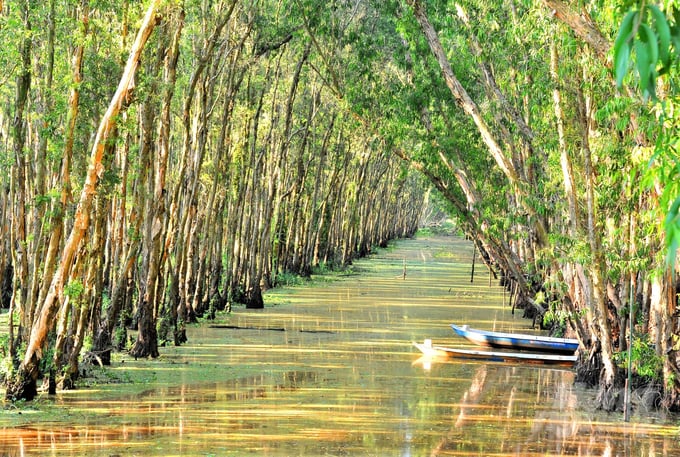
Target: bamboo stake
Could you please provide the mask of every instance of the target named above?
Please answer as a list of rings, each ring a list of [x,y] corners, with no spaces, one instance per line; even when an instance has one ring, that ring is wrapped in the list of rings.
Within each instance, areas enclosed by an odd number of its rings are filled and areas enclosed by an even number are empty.
[[[470,282],[473,283],[474,279],[475,268],[476,250],[476,246],[473,245],[473,253],[472,266]]]
[[[629,423],[631,412],[631,393],[632,371],[632,356],[633,334],[633,309],[634,283],[631,276],[629,299],[629,336],[627,372],[627,377],[625,387],[624,414],[624,421]]]

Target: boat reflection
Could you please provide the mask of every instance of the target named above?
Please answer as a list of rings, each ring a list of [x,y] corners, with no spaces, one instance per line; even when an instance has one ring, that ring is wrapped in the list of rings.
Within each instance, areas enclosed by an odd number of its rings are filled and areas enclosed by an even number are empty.
[[[641,418],[627,426],[612,415],[601,415],[589,408],[592,393],[574,384],[571,370],[454,359],[413,361],[416,356],[410,342],[432,337],[448,346],[460,342],[448,326],[453,316],[476,327],[515,331],[527,325],[502,305],[502,290],[482,280],[470,285],[469,276],[469,242],[451,237],[405,241],[366,262],[354,263],[362,274],[318,285],[270,292],[267,309],[260,311],[235,308],[222,327],[188,327],[189,344],[163,348],[160,360],[149,362],[127,360],[109,369],[122,383],[60,394],[44,401],[57,410],[57,415],[47,418],[36,413],[42,404],[7,407],[0,415],[0,456],[258,456],[277,457],[338,455],[347,456],[551,456],[558,455],[657,456],[677,455],[678,427],[662,417]],[[142,370],[149,385],[137,390],[125,383],[125,374]],[[409,266],[409,276],[402,280],[404,258]]]
[[[451,425],[431,450],[430,456],[488,455],[515,456],[680,456],[676,446],[680,435],[678,426],[633,423],[625,424],[620,418],[584,408],[578,397],[589,394],[575,386],[573,373],[567,370],[468,362],[462,364],[476,367],[468,386],[453,402],[439,402],[450,406]],[[416,360],[417,364],[428,370],[432,378],[443,379],[450,375],[453,380],[462,362],[424,356]]]

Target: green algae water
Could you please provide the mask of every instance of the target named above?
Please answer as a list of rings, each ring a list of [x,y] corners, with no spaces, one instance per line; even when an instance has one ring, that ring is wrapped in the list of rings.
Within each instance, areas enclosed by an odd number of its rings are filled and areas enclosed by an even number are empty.
[[[42,396],[34,405],[6,405],[0,420],[0,456],[404,456],[669,456],[680,455],[680,430],[672,418],[636,412],[631,423],[624,424],[619,414],[604,414],[590,409],[595,392],[574,385],[574,375],[569,369],[459,361],[424,363],[411,342],[431,338],[437,345],[473,347],[450,331],[450,322],[503,331],[532,332],[529,321],[513,314],[502,289],[489,280],[488,271],[478,265],[471,284],[472,244],[455,237],[435,237],[401,241],[367,260],[356,261],[353,273],[330,281],[269,291],[264,310],[237,309],[220,321],[189,328],[187,346],[163,348],[159,361],[118,360],[106,372],[120,383],[58,393],[55,397]]]

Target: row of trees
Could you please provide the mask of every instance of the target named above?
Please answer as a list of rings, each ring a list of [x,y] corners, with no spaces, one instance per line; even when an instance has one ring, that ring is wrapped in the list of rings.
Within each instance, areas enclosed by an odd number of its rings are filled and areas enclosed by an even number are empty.
[[[680,373],[677,354],[680,331],[677,302],[678,279],[674,267],[678,238],[678,170],[676,103],[677,64],[673,57],[680,35],[671,4],[665,12],[655,6],[601,2],[577,5],[557,0],[534,2],[454,2],[411,0],[382,6],[375,13],[391,31],[393,51],[389,58],[398,70],[387,76],[378,97],[399,115],[381,118],[384,135],[400,140],[396,153],[424,173],[446,198],[466,233],[474,240],[490,267],[500,273],[518,297],[518,302],[541,324],[572,332],[583,342],[578,379],[601,386],[600,406],[608,409],[618,407],[630,340],[632,344],[632,365],[638,382],[657,384],[664,405],[675,410],[680,406]],[[612,47],[628,7],[634,11],[634,20],[625,21],[617,44],[616,79]],[[633,61],[638,71],[626,71]]]
[[[262,292],[290,274],[308,276],[314,268],[339,268],[393,238],[412,235],[417,227],[426,195],[421,180],[389,152],[389,145],[352,115],[324,63],[333,58],[332,37],[318,35],[318,12],[300,2],[219,0],[213,1],[18,1],[0,2],[1,69],[0,150],[0,279],[3,306],[9,309],[9,337],[6,343],[7,399],[32,398],[41,375],[68,389],[78,377],[81,352],[108,364],[111,349],[125,346],[130,325],[139,331],[130,352],[136,357],[158,356],[158,344],[186,342],[185,325],[200,315],[230,308],[234,302],[253,308],[264,307]],[[334,30],[348,26],[351,18],[337,16]]]

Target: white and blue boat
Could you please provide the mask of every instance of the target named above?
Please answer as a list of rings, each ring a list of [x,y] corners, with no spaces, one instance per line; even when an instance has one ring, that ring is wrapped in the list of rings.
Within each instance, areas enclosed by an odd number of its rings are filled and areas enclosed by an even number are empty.
[[[458,335],[476,344],[489,347],[516,350],[523,350],[546,353],[571,355],[578,349],[579,343],[577,339],[561,338],[523,334],[497,332],[480,330],[471,328],[467,325],[459,326],[452,323],[451,327]]]
[[[429,361],[443,359],[465,359],[474,361],[489,362],[496,362],[518,364],[556,365],[570,367],[577,361],[577,355],[551,354],[531,352],[514,352],[498,351],[476,350],[456,348],[451,348],[440,346],[434,346],[431,340],[427,339],[424,343],[412,343],[423,353],[423,357]]]

